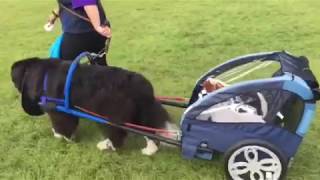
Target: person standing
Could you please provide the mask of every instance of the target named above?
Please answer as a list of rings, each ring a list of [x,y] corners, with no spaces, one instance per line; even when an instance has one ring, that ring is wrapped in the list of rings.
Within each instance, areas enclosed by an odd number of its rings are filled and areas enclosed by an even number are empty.
[[[106,16],[102,5],[100,0],[58,0],[59,6],[59,16],[61,21],[63,33],[60,49],[60,58],[66,60],[72,60],[76,58],[80,53],[85,51],[97,53],[101,52],[105,47],[106,39],[112,36],[110,23]],[[95,60],[97,64],[102,65],[107,65],[106,55]]]

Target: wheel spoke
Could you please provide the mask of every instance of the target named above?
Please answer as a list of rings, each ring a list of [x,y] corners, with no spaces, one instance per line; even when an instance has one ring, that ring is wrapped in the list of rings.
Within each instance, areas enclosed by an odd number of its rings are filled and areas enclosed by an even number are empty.
[[[228,170],[232,179],[242,179],[242,175],[248,175],[251,180],[266,180],[266,178],[270,179],[279,179],[281,175],[283,170],[282,163],[280,158],[271,148],[258,146],[259,145],[248,145],[240,148],[233,152],[228,161]]]
[[[250,171],[250,180],[264,180],[264,174],[260,171],[254,171],[256,172]],[[257,176],[258,178],[259,179],[256,178]]]
[[[259,161],[260,167],[261,170],[270,172],[274,172],[278,171],[281,165],[279,164],[281,163],[274,159],[269,158],[271,159],[261,159],[263,160]]]
[[[248,167],[248,163],[246,162],[235,162],[237,163],[233,163],[230,167],[230,170],[233,174],[240,175],[247,173],[249,171]]]
[[[258,153],[256,149],[251,147],[248,147],[250,148],[246,148],[244,151],[244,153],[245,159],[249,162],[253,162],[251,161],[257,162],[258,160]]]

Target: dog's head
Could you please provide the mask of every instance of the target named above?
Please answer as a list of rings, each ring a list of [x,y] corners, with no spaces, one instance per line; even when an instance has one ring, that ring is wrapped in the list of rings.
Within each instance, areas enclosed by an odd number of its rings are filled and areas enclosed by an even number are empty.
[[[44,75],[46,70],[46,65],[45,61],[41,60],[38,58],[28,58],[30,59],[21,60],[14,63],[11,68],[11,77],[13,82],[15,86],[22,95],[21,102],[24,111],[30,115],[38,116],[44,114],[44,113],[38,104],[40,100]]]

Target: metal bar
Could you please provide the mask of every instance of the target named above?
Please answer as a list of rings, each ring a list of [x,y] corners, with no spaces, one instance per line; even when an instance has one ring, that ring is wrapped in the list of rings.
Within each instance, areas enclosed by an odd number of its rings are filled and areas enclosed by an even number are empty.
[[[152,133],[148,133],[144,131],[138,130],[121,125],[113,123],[110,122],[110,120],[103,118],[98,117],[85,113],[75,110],[68,108],[63,107],[65,106],[59,106],[59,105],[55,107],[58,111],[73,115],[78,117],[85,118],[85,119],[99,123],[108,125],[125,130],[133,133],[149,137],[153,139],[156,139],[163,142],[177,146],[181,146],[181,142],[179,141],[163,137]]]
[[[88,119],[86,120],[92,121],[103,124],[109,125],[113,127],[119,128],[126,131],[136,134],[146,136],[152,139],[154,139],[173,145],[180,147],[182,146],[182,142],[177,140],[169,139],[171,138],[166,138],[156,134],[150,133],[143,131],[135,129],[118,124],[112,123],[109,119],[97,117],[92,115],[75,110],[69,108],[65,108],[65,106],[58,106],[60,105],[56,106],[56,110],[62,112],[73,115],[78,117]],[[208,148],[202,147],[198,147],[197,149],[202,151],[211,153],[214,151],[213,150]]]
[[[75,110],[68,108],[63,107],[65,106],[58,106],[60,105],[56,106],[56,110],[82,118],[84,118],[90,121],[92,121],[103,124],[109,125],[113,127],[119,128],[126,131],[136,134],[146,136],[152,139],[154,139],[173,145],[180,147],[182,146],[182,145],[181,141],[171,139],[160,136],[156,134],[150,133],[143,131],[134,129],[129,127],[125,127],[125,126],[113,123],[112,123],[107,119],[98,117],[85,113]],[[202,151],[211,153],[214,151],[213,150],[208,148],[202,147],[198,147],[197,149]]]
[[[167,101],[159,100],[161,104],[167,105],[170,106],[178,107],[183,108],[187,108],[188,106],[189,105],[185,103],[181,103],[172,101]]]
[[[156,99],[161,100],[173,101],[180,102],[189,102],[189,99],[181,97],[176,97],[162,96],[156,96]]]

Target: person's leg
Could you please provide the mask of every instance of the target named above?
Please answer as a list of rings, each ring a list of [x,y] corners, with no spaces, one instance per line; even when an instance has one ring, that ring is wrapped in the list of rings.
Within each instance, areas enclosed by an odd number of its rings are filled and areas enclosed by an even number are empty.
[[[76,58],[79,54],[85,51],[91,52],[98,53],[104,49],[105,47],[106,38],[105,38],[101,36],[95,32],[87,32],[89,33],[74,34],[68,33],[64,33],[64,34],[61,46],[61,58],[65,60],[72,60]],[[95,60],[99,65],[107,65],[106,61],[106,57],[105,55],[101,58],[99,58]]]
[[[79,54],[85,50],[85,46],[83,42],[81,42],[83,37],[82,36],[81,34],[77,34],[65,33],[64,34],[61,44],[61,59],[65,60],[69,60],[71,61],[75,59]]]

